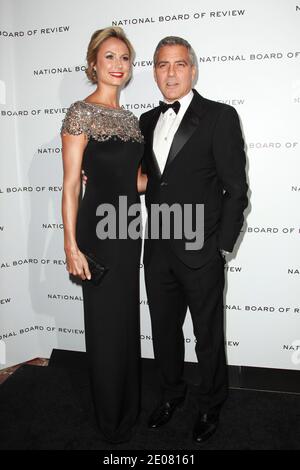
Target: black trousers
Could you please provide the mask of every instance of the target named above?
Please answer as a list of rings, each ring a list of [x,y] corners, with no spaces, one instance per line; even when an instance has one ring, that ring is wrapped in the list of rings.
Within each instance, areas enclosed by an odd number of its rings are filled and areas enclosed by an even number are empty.
[[[184,356],[184,338],[182,329],[188,306],[191,314],[196,342],[195,350],[198,362],[197,398],[200,411],[205,412],[221,404],[226,399],[228,387],[226,359],[225,358],[223,296],[224,280],[224,260],[218,250],[208,263],[199,268],[195,269],[188,267],[173,253],[168,240],[151,240],[152,246],[150,259],[145,267],[145,278],[151,318],[154,353],[160,376],[162,400],[172,400],[183,396],[187,390],[183,378]]]

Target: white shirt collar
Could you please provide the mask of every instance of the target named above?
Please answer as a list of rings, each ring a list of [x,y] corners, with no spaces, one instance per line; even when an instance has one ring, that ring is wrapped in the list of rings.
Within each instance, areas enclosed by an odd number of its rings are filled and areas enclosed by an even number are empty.
[[[191,89],[188,93],[179,99],[178,100],[168,101],[165,98],[164,101],[169,104],[176,101],[179,101],[180,105],[180,109],[178,115],[176,116],[181,117],[182,117],[185,112],[190,104],[194,96],[194,94],[192,90]]]

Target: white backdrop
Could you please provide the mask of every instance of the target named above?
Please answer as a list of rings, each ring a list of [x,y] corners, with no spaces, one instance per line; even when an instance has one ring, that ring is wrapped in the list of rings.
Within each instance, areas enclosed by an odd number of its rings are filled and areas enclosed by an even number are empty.
[[[299,204],[300,190],[299,137],[300,84],[300,4],[292,0],[173,0],[142,2],[137,0],[106,2],[98,0],[47,0],[0,0],[0,148],[1,152],[0,193],[1,208],[0,217],[0,369],[36,357],[49,357],[53,348],[85,350],[81,286],[71,282],[65,268],[61,211],[62,171],[60,133],[61,122],[69,105],[91,93],[93,88],[88,84],[84,73],[85,55],[90,36],[94,30],[111,25],[122,25],[135,47],[134,79],[122,96],[122,105],[137,115],[157,104],[161,97],[152,77],[152,55],[157,42],[166,35],[179,35],[191,41],[199,61],[199,76],[196,88],[203,96],[235,106],[240,116],[246,140],[251,203],[238,245],[240,249],[229,258],[226,268],[227,285],[225,292],[226,316],[226,339],[229,364],[291,369],[300,369],[300,309],[299,290],[300,256],[299,244],[300,236]],[[152,357],[151,329],[141,265],[141,338],[143,357]],[[188,314],[185,325],[186,361],[196,361],[192,325]]]

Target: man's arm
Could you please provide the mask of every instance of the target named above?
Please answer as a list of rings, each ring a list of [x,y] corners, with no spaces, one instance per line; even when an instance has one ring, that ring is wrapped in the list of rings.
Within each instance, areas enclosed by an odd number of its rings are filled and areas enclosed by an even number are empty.
[[[222,213],[219,234],[219,249],[231,252],[238,237],[243,224],[244,218],[243,213],[248,204],[247,192],[248,188],[245,170],[246,160],[244,149],[244,144],[239,119],[236,111],[233,107],[227,106],[221,112],[216,124],[213,141],[213,149],[218,175],[221,181],[224,192],[223,197]]]

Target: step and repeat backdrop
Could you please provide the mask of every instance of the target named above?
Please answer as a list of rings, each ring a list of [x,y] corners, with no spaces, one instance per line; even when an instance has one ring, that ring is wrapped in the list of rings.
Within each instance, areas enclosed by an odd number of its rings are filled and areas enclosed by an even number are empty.
[[[161,97],[153,78],[153,52],[159,40],[166,35],[181,35],[193,45],[197,56],[199,71],[195,87],[204,97],[233,105],[240,117],[245,138],[251,202],[246,214],[247,218],[234,253],[227,258],[225,295],[226,343],[229,364],[288,369],[300,369],[300,248],[300,164],[299,155],[300,103],[300,3],[292,0],[174,0],[143,2],[137,0],[108,2],[100,0],[54,0],[41,2],[37,0],[0,0],[0,250],[0,369],[36,357],[49,357],[53,348],[85,351],[82,295],[81,286],[71,281],[66,270],[63,246],[63,228],[61,215],[62,167],[60,132],[61,122],[70,104],[89,95],[94,89],[88,83],[84,72],[86,50],[91,34],[97,29],[111,25],[122,26],[136,49],[132,82],[122,93],[121,104],[138,116],[156,105]],[[141,261],[141,340],[143,357],[153,357],[151,327]],[[192,324],[188,313],[184,327],[187,361],[196,362]]]

